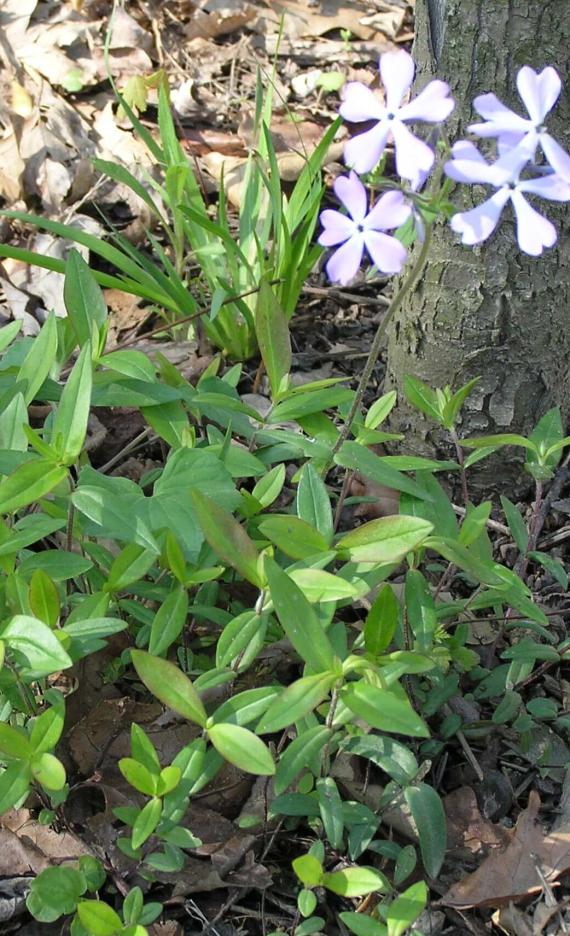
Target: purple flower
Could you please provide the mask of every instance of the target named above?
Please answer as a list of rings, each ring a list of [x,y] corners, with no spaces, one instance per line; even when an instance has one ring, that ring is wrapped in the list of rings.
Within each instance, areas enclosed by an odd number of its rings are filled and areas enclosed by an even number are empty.
[[[423,121],[435,123],[445,120],[453,110],[454,102],[449,96],[449,87],[445,82],[438,80],[431,81],[415,98],[402,107],[402,102],[413,81],[415,68],[412,57],[405,50],[385,53],[380,57],[380,73],[385,89],[385,106],[370,89],[360,82],[350,82],[345,87],[340,113],[347,121],[355,123],[372,120],[376,121],[375,126],[346,143],[344,161],[359,174],[371,171],[377,164],[386,146],[388,140],[391,136],[395,145],[397,173],[403,178],[414,180],[423,172],[429,172],[434,162],[434,152],[426,143],[414,136],[406,126],[406,122]]]
[[[533,157],[539,144],[550,165],[565,181],[570,182],[570,157],[551,135],[547,132],[544,121],[558,99],[561,89],[561,80],[555,69],[550,66],[538,73],[528,66],[523,66],[519,71],[517,77],[517,87],[521,98],[528,111],[529,117],[524,118],[502,104],[498,98],[492,93],[481,95],[475,98],[474,107],[484,119],[484,123],[475,123],[467,129],[481,137],[498,137],[500,150],[517,145],[522,142],[531,150]]]
[[[516,217],[518,245],[522,251],[533,256],[540,255],[544,247],[552,247],[556,241],[557,235],[555,227],[526,201],[525,194],[533,194],[549,200],[558,201],[570,201],[570,185],[554,173],[535,178],[521,179],[520,174],[529,161],[529,151],[522,145],[508,151],[493,164],[489,164],[471,142],[462,141],[455,144],[452,150],[452,159],[445,164],[445,172],[451,178],[460,182],[492,185],[497,190],[489,199],[470,211],[456,213],[451,220],[451,228],[462,236],[463,244],[472,245],[485,241],[495,230],[504,207],[510,200]]]
[[[348,216],[338,211],[329,209],[322,212],[320,218],[324,229],[318,239],[318,243],[325,247],[341,245],[332,255],[325,266],[329,280],[345,285],[354,278],[359,268],[365,247],[377,268],[383,273],[392,274],[400,272],[407,258],[406,250],[400,241],[384,232],[398,227],[405,222],[411,212],[401,192],[393,191],[386,192],[367,213],[367,197],[365,188],[354,171],[348,176],[343,176],[336,179],[333,187],[336,195],[348,212]]]

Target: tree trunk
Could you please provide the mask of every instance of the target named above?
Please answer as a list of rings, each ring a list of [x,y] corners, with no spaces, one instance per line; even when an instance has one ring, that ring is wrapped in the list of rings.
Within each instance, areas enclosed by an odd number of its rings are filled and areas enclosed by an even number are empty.
[[[411,447],[424,454],[436,451],[443,439],[423,417],[405,404],[402,389],[404,375],[411,374],[434,386],[451,385],[456,389],[476,375],[482,379],[465,406],[461,435],[503,432],[528,432],[550,406],[559,405],[566,420],[570,412],[569,329],[570,268],[568,206],[543,201],[538,206],[555,224],[560,234],[557,246],[536,259],[521,254],[516,243],[510,206],[491,241],[476,248],[464,247],[447,226],[437,226],[431,257],[421,282],[394,322],[389,333],[387,384],[400,390],[395,429],[405,432]],[[471,110],[473,96],[489,91],[526,116],[515,87],[516,72],[525,63],[538,70],[551,63],[559,71],[564,85],[560,101],[548,123],[551,131],[567,150],[570,124],[570,98],[568,49],[570,40],[568,5],[560,0],[416,0],[417,32],[414,54],[418,67],[418,89],[434,76],[448,81],[457,103],[448,127],[452,141],[465,135],[467,125],[476,117]],[[523,478],[515,454],[510,460],[482,462],[478,481],[481,486],[497,483],[519,486]],[[452,196],[459,207],[469,208],[480,201],[484,190],[461,186]]]

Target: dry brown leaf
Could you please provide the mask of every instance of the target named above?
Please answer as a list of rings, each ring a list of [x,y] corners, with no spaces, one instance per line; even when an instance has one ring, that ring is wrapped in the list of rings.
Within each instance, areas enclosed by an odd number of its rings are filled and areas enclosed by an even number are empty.
[[[59,864],[76,861],[81,855],[91,854],[90,849],[70,832],[59,832],[32,819],[29,811],[24,809],[10,811],[0,818],[0,876],[9,878],[20,875],[37,874],[52,864]]]
[[[190,22],[185,29],[185,35],[189,41],[207,39],[213,39],[230,34],[251,23],[258,14],[258,8],[247,2],[236,3],[229,0],[211,0],[202,5],[202,9],[195,12]]]
[[[255,25],[256,31],[261,32],[271,30],[275,32],[279,30],[281,17],[284,16],[283,27],[284,36],[291,40],[302,38],[313,38],[322,36],[329,32],[345,30],[360,39],[367,40],[374,38],[377,33],[375,26],[363,22],[369,9],[366,5],[345,0],[323,0],[315,6],[304,0],[275,0],[271,4],[269,10],[262,13]]]
[[[570,822],[547,834],[538,821],[540,798],[537,792],[531,791],[528,806],[520,815],[508,846],[503,850],[494,850],[475,872],[451,887],[442,898],[442,905],[463,909],[474,907],[499,907],[522,901],[542,890],[541,876],[551,885],[570,870]]]
[[[493,823],[483,817],[479,809],[474,791],[469,787],[460,787],[445,797],[444,805],[447,821],[448,849],[465,848],[476,855],[491,848],[504,847],[510,842],[511,833],[501,825]]]

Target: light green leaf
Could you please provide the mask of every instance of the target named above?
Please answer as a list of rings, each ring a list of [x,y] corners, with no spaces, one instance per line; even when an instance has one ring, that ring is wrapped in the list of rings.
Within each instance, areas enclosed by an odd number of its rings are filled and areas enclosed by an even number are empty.
[[[52,438],[54,446],[63,464],[72,465],[78,457],[84,444],[90,410],[93,368],[91,354],[91,345],[89,341],[83,347],[75,363],[65,386],[57,409],[53,427]]]
[[[134,850],[138,849],[154,832],[160,820],[162,813],[162,803],[161,799],[157,797],[153,797],[142,809],[136,819],[132,831],[132,836],[131,843]]]
[[[259,734],[265,734],[277,732],[303,718],[326,698],[337,680],[337,674],[327,672],[304,677],[294,682],[285,689],[271,705],[260,721],[256,729]]]
[[[209,739],[215,748],[227,761],[240,769],[252,774],[268,776],[275,774],[275,764],[269,750],[257,735],[246,728],[231,723],[222,723],[213,725],[207,729]]]
[[[202,727],[206,725],[207,715],[202,702],[191,682],[179,668],[172,663],[139,650],[131,650],[131,657],[135,668],[140,678],[153,695],[166,705],[189,720],[196,723]]]
[[[188,610],[188,596],[186,590],[180,586],[174,589],[167,597],[156,614],[151,627],[149,646],[149,651],[152,655],[159,656],[165,653],[178,637],[182,631],[186,621]]]
[[[430,587],[422,573],[418,570],[409,570],[406,575],[405,584],[405,597],[408,619],[420,651],[427,651],[432,648],[434,635],[438,623],[435,604]]]
[[[93,324],[100,330],[106,321],[107,311],[102,291],[88,265],[80,253],[73,247],[69,254],[66,264],[66,273],[64,283],[64,301],[68,317],[70,321],[78,343],[81,348],[90,343],[93,335]]]
[[[323,480],[309,460],[303,467],[297,491],[297,515],[308,523],[324,537],[328,547],[332,543],[333,533],[333,516],[329,496]]]
[[[349,685],[340,691],[342,700],[352,712],[378,730],[406,735],[412,737],[429,737],[429,729],[421,717],[415,712],[408,699],[361,681]]]
[[[425,881],[418,881],[401,894],[391,903],[387,913],[386,919],[388,931],[388,936],[403,936],[420,915],[426,906],[428,893]]]
[[[420,546],[433,530],[432,524],[421,518],[402,515],[386,517],[370,521],[347,534],[337,542],[336,547],[340,554],[355,562],[386,563],[398,562],[409,552]]]
[[[501,495],[501,504],[506,517],[509,528],[519,550],[524,555],[528,547],[529,537],[527,528],[519,511],[513,503],[506,497]]]
[[[66,774],[64,766],[59,759],[49,752],[46,752],[34,755],[30,763],[31,768],[34,779],[44,788],[51,791],[57,791],[62,790],[66,782]]]
[[[313,887],[318,886],[321,882],[324,874],[322,865],[314,855],[306,854],[295,859],[292,863],[293,870],[301,882],[306,887]]]
[[[11,513],[34,502],[45,496],[67,477],[67,468],[53,465],[43,459],[34,459],[21,465],[16,470],[0,483],[0,514]]]
[[[54,313],[50,313],[38,335],[34,340],[17,374],[16,382],[25,381],[27,385],[24,395],[25,402],[28,406],[33,400],[47,377],[56,358],[57,348],[57,327]]]
[[[27,659],[29,667],[35,678],[49,675],[72,666],[72,661],[53,631],[45,624],[35,617],[23,615],[15,615],[2,629],[0,635],[3,641],[9,646],[19,651]]]
[[[81,901],[77,908],[77,913],[80,921],[91,936],[116,936],[122,932],[123,926],[121,919],[115,911],[104,902],[95,900]]]
[[[307,522],[292,515],[272,514],[263,518],[258,525],[260,532],[278,547],[284,554],[296,559],[303,559],[328,550],[328,544],[325,538]]]
[[[261,355],[270,383],[273,401],[277,402],[285,389],[291,366],[291,347],[289,329],[286,316],[273,291],[266,279],[262,279],[259,289],[255,315],[255,329]]]
[[[328,890],[338,895],[346,897],[360,897],[374,892],[383,893],[390,889],[384,875],[372,868],[355,866],[346,868],[340,871],[325,873],[322,878],[321,884]]]
[[[393,639],[399,619],[399,604],[390,585],[383,583],[367,615],[364,628],[364,634],[365,646],[368,653],[377,656],[387,649]]]
[[[410,403],[438,424],[442,424],[443,418],[440,406],[436,392],[423,381],[408,375],[404,379],[404,391],[407,398]]]
[[[324,749],[332,736],[332,730],[324,725],[318,725],[299,734],[286,748],[279,760],[276,773],[275,784],[275,795],[280,795],[290,786],[301,771],[310,763],[313,756]]]

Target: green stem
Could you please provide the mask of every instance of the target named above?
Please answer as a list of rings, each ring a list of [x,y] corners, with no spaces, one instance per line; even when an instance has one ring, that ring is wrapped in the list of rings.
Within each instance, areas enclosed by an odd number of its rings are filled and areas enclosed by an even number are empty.
[[[419,252],[415,263],[391,302],[378,327],[356,391],[355,397],[347,418],[332,449],[328,462],[324,465],[324,474],[332,467],[335,456],[350,434],[354,420],[358,412],[382,347],[382,342],[388,326],[401,306],[404,300],[414,289],[425,266],[429,252],[432,236],[432,226],[426,228],[424,241]]]

